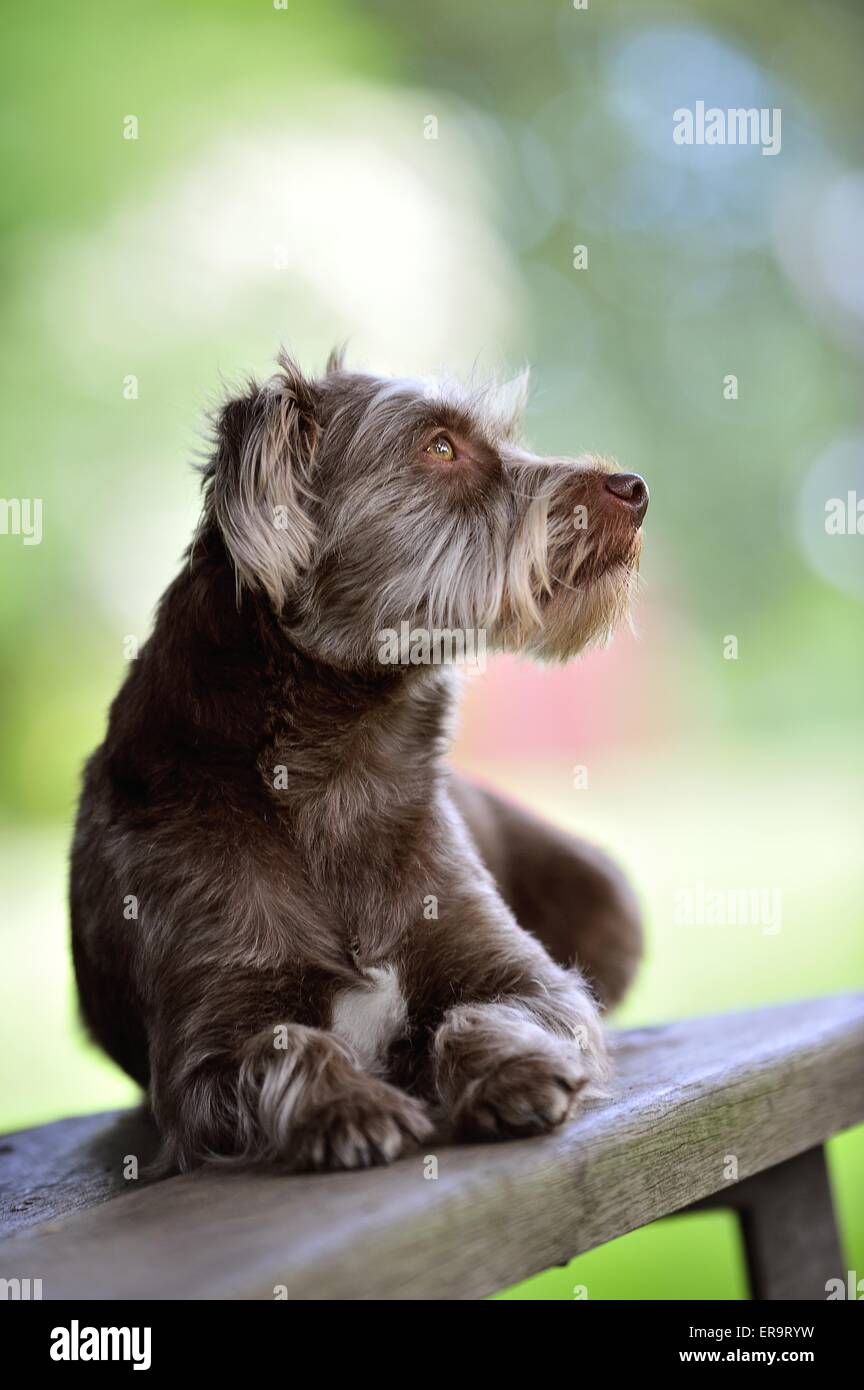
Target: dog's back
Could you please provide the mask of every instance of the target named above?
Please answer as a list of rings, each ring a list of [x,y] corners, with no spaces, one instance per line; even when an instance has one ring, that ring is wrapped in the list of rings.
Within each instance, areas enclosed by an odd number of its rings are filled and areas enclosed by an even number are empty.
[[[194,568],[187,564],[166,591],[159,606],[153,634],[136,657],[111,707],[105,740],[86,764],[71,855],[70,906],[73,959],[82,1017],[95,1040],[137,1082],[146,1087],[150,1074],[146,1013],[147,1002],[138,984],[149,979],[141,957],[152,922],[152,904],[158,893],[161,848],[174,832],[181,844],[194,816],[194,782],[199,792],[218,771],[218,756],[207,759],[208,771],[196,778],[196,740],[205,743],[204,728],[194,729],[196,696],[192,668],[206,679],[203,626],[217,623],[240,654],[242,646],[230,627],[236,611],[232,578],[204,545]],[[152,855],[152,873],[142,878],[142,865]],[[148,888],[142,901],[141,882]]]
[[[104,747],[99,749],[87,763],[72,849],[70,876],[70,906],[73,960],[81,1012],[93,1039],[141,1086],[149,1083],[148,1045],[142,1001],[136,987],[134,921],[124,915],[124,891],[113,870],[106,851],[106,841],[110,837],[109,794]],[[126,913],[134,912],[134,904],[126,903]]]

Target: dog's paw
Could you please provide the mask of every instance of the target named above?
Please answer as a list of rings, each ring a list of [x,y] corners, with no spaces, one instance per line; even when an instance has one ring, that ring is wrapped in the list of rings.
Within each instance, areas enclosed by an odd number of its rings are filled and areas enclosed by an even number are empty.
[[[454,1123],[463,1137],[481,1140],[528,1136],[551,1131],[567,1120],[592,1077],[585,1055],[577,1046],[561,1043],[558,1047],[504,1057],[488,1074],[474,1081],[455,1108]]]
[[[291,1149],[291,1167],[298,1171],[320,1171],[354,1169],[390,1163],[432,1133],[432,1124],[422,1104],[397,1088],[373,1078],[365,1078],[363,1083],[330,1098],[305,1117],[301,1127],[294,1131]]]

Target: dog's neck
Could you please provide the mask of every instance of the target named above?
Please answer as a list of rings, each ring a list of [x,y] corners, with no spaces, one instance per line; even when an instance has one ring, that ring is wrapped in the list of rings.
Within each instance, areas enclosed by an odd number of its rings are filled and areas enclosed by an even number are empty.
[[[403,667],[361,672],[341,670],[319,662],[287,638],[274,671],[268,700],[270,719],[268,743],[259,759],[259,771],[268,777],[267,757],[281,769],[286,805],[299,830],[317,844],[322,838],[342,853],[354,840],[368,846],[377,821],[381,835],[394,823],[409,821],[432,803],[434,787],[449,737],[449,716],[454,694],[452,673],[442,667]]]
[[[386,959],[419,912],[423,894],[436,890],[419,882],[420,851],[433,835],[453,691],[452,674],[443,668],[411,667],[380,673],[345,672],[322,664],[292,645],[285,646],[273,685],[269,738],[257,761],[262,779],[274,785],[273,795],[288,828],[303,857],[310,879],[332,909],[333,921],[345,926],[347,947],[359,965]],[[388,913],[369,914],[368,905],[381,902],[381,884],[388,884]]]
[[[178,748],[170,775],[176,792],[187,782],[190,796],[200,795],[210,781],[217,796],[228,786],[259,813],[261,839],[287,838],[306,864],[312,888],[333,903],[334,919],[349,920],[360,902],[377,902],[381,882],[392,885],[388,901],[398,901],[401,884],[412,902],[422,886],[411,881],[414,852],[432,833],[454,689],[454,673],[448,667],[372,667],[364,672],[340,670],[317,659],[295,642],[264,599],[244,592],[238,607],[233,574],[214,550],[202,550],[166,594],[160,611],[153,651],[137,674],[149,684],[141,735],[161,749]],[[383,950],[398,923],[354,923],[365,957]]]

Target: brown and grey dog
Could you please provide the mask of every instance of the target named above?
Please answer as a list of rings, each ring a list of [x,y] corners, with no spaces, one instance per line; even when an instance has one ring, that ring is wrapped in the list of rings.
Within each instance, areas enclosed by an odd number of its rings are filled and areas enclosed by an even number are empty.
[[[432,1114],[479,1140],[537,1133],[561,1124],[580,1097],[603,1089],[608,1067],[598,1008],[616,1002],[632,977],[640,952],[639,912],[621,875],[601,854],[448,772],[444,764],[455,674],[447,664],[381,661],[383,631],[427,633],[487,633],[490,648],[562,661],[608,633],[631,601],[648,493],[643,481],[596,458],[539,458],[518,445],[519,402],[489,390],[460,392],[350,372],[334,357],[322,379],[309,380],[283,355],[276,376],[226,404],[218,417],[201,524],[182,571],[162,597],[155,626],[112,706],[107,737],[87,766],[72,856],[71,903],[75,967],[84,1016],[97,1042],[148,1091],[163,1140],[162,1169],[212,1162],[269,1162],[291,1169],[347,1168],[388,1161],[430,1133]]]

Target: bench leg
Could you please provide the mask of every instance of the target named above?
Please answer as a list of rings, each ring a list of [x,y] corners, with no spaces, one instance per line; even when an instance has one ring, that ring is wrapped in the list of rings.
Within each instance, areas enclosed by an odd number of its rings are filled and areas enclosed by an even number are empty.
[[[752,1296],[755,1300],[824,1300],[827,1296],[826,1282],[845,1275],[824,1149],[821,1145],[749,1180],[753,1191],[742,1194],[745,1199],[738,1207]]]
[[[690,1209],[733,1208],[739,1216],[752,1299],[760,1301],[825,1300],[829,1279],[846,1279],[846,1266],[841,1251],[824,1150],[822,1145],[714,1194]]]

